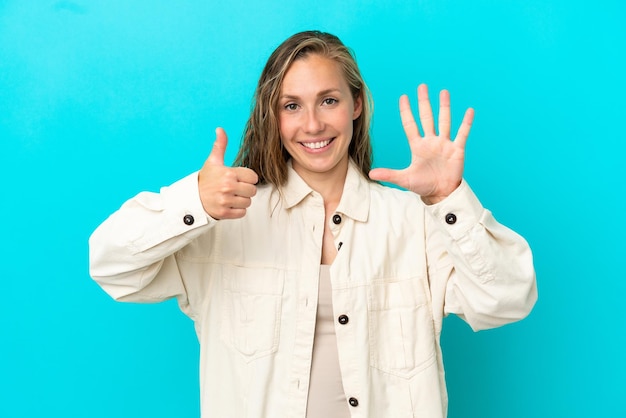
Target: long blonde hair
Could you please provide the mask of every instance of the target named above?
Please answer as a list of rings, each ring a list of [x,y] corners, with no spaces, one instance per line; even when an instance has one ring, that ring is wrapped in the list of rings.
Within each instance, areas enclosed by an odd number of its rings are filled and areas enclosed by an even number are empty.
[[[293,62],[314,53],[339,63],[355,101],[360,97],[362,104],[361,115],[353,121],[353,137],[348,150],[349,155],[367,179],[372,165],[372,149],[370,139],[371,97],[368,89],[361,75],[353,53],[334,35],[318,31],[306,31],[295,34],[283,42],[270,56],[261,74],[255,93],[251,114],[244,130],[241,147],[233,165],[247,167],[255,171],[259,177],[259,184],[269,183],[278,187],[284,185],[287,179],[287,161],[291,158],[283,146],[280,137],[280,130],[278,118],[278,104],[284,76]]]

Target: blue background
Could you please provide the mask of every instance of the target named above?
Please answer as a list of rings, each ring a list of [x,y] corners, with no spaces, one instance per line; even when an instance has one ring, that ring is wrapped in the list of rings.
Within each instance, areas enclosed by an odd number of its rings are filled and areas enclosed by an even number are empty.
[[[87,239],[94,228],[123,202],[141,190],[156,190],[199,168],[210,151],[216,126],[225,126],[231,140],[226,160],[234,158],[261,67],[273,49],[293,32],[313,28],[334,32],[353,48],[375,99],[373,134],[377,166],[404,167],[410,158],[398,115],[397,98],[404,92],[414,97],[418,83],[427,82],[431,90],[450,89],[456,127],[468,105],[476,108],[476,119],[467,146],[466,178],[499,220],[526,236],[534,250],[541,299],[527,320],[499,329],[474,333],[456,317],[446,319],[443,338],[452,418],[581,417],[623,416],[626,410],[626,355],[623,319],[624,271],[624,163],[626,7],[623,2],[603,0],[592,2],[523,0],[323,1],[310,2],[228,1],[68,1],[0,0],[0,222],[3,241],[0,280],[0,417],[198,417],[198,346],[192,324],[171,301],[157,305],[119,304],[109,299],[89,277]]]

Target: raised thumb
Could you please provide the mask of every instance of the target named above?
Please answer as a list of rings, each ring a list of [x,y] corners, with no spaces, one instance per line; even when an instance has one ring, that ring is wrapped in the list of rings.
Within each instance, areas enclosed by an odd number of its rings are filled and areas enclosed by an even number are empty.
[[[223,128],[218,127],[215,132],[216,132],[216,136],[211,153],[208,158],[207,162],[214,165],[224,165],[224,158],[228,140],[226,133]]]

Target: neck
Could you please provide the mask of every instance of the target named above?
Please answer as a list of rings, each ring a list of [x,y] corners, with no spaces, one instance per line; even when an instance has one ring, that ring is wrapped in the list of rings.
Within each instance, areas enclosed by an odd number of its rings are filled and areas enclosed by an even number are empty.
[[[346,159],[345,163],[341,163],[335,167],[332,171],[322,173],[310,172],[311,171],[302,172],[296,171],[309,186],[323,197],[326,206],[331,205],[336,206],[340,201],[343,191],[345,181],[347,176],[348,164],[348,159]]]
[[[326,204],[334,204],[335,207],[339,202],[341,198],[343,191],[346,175],[344,172],[342,176],[337,176],[333,178],[319,179],[319,181],[314,181],[308,184],[322,196]]]

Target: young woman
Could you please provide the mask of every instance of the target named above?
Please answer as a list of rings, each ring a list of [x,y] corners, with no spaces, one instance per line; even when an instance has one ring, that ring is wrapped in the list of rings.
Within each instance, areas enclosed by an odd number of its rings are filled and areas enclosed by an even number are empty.
[[[261,75],[235,167],[224,166],[225,132],[219,128],[213,149],[201,170],[156,193],[140,193],[107,219],[90,238],[91,275],[115,300],[153,302],[176,297],[182,310],[194,320],[200,344],[201,405],[203,417],[445,417],[447,400],[439,338],[444,315],[457,314],[476,330],[499,326],[526,317],[537,297],[531,251],[523,238],[500,224],[484,209],[463,178],[464,148],[474,114],[468,109],[454,141],[450,140],[450,95],[441,91],[437,134],[426,86],[418,87],[418,106],[423,135],[419,131],[405,95],[400,100],[400,113],[413,158],[405,170],[371,169],[372,157],[369,133],[370,111],[368,92],[352,54],[334,35],[307,31],[290,37],[273,52]],[[383,186],[376,181],[388,181],[403,187],[404,191]]]

